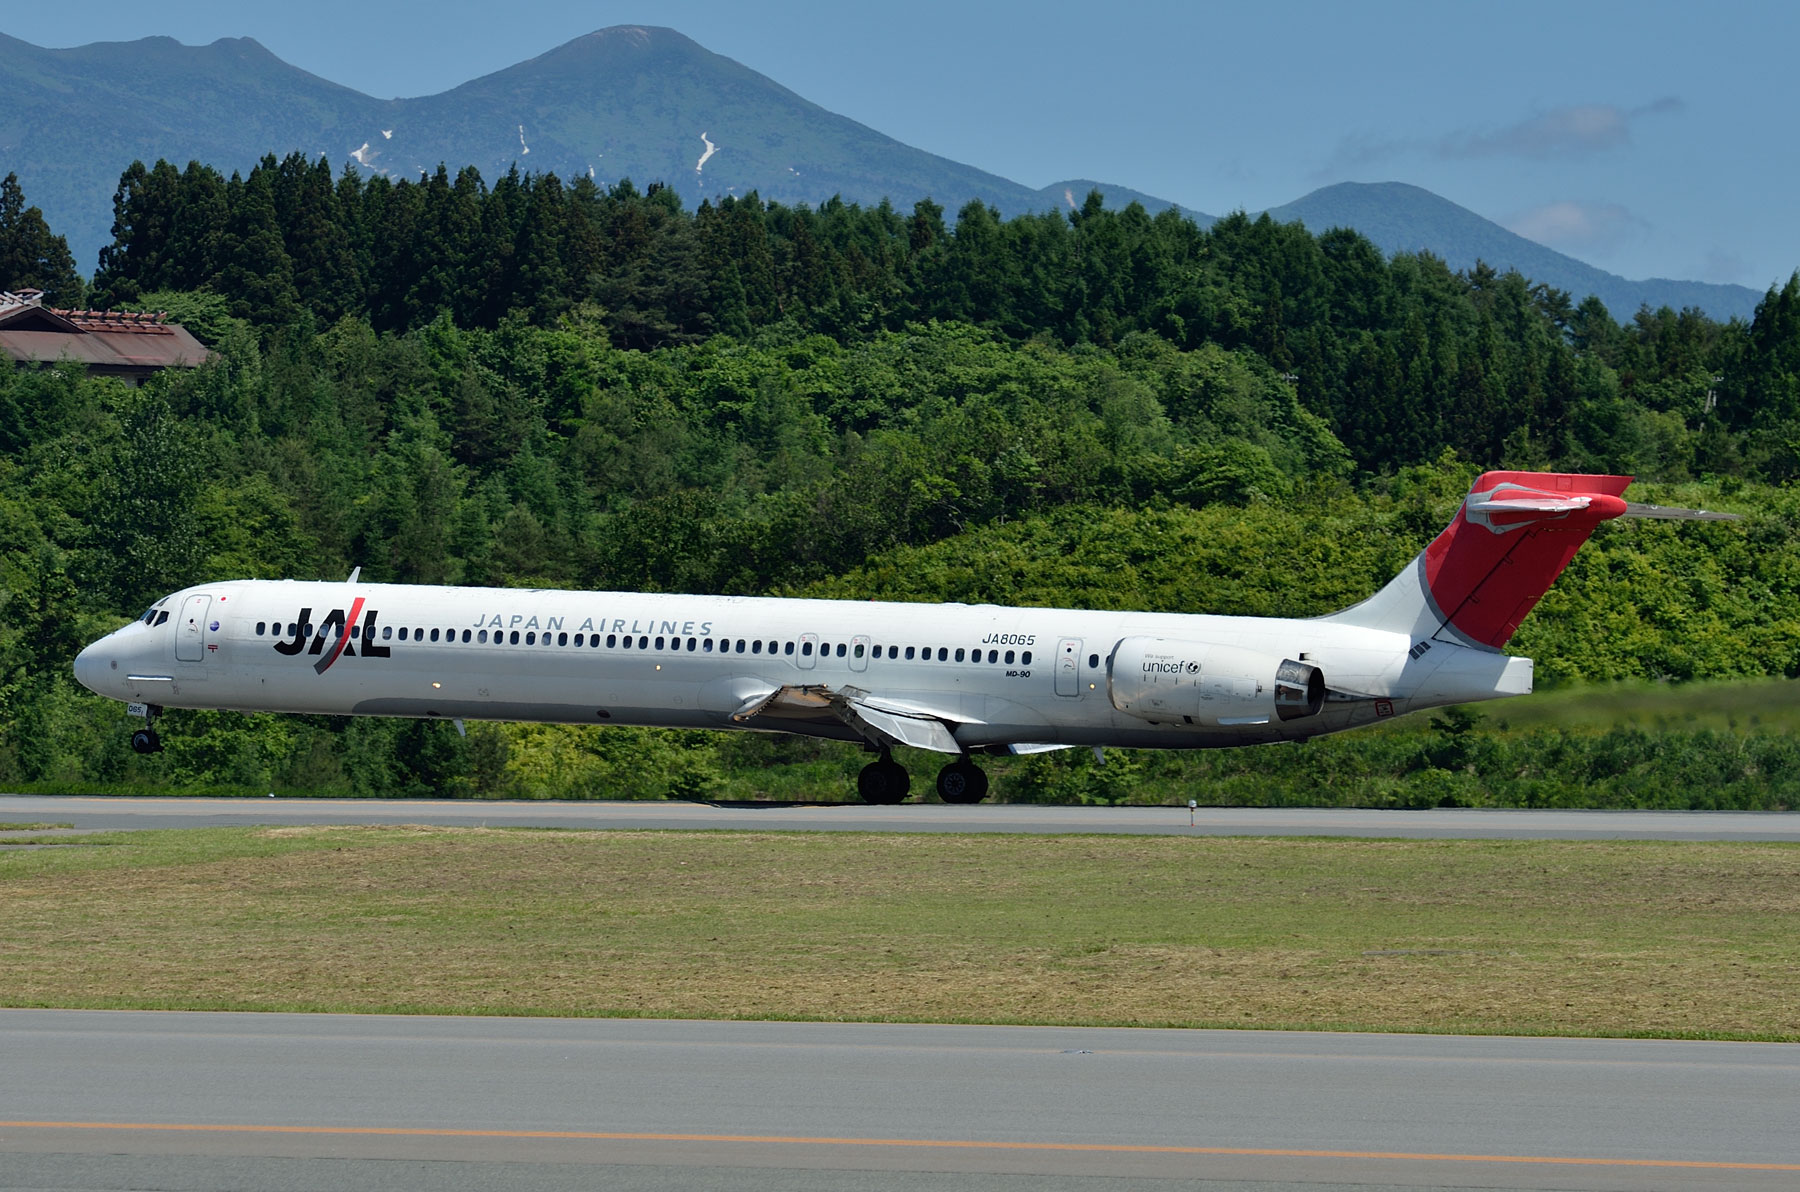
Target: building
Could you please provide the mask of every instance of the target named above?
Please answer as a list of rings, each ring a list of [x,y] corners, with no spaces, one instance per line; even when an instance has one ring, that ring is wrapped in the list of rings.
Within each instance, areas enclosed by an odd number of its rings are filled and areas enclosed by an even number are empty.
[[[165,367],[193,368],[208,359],[210,352],[180,325],[168,322],[166,314],[64,310],[42,306],[42,292],[29,290],[18,293],[0,292],[0,354],[16,363],[50,366],[65,362],[84,366],[91,375],[118,377],[135,386]]]

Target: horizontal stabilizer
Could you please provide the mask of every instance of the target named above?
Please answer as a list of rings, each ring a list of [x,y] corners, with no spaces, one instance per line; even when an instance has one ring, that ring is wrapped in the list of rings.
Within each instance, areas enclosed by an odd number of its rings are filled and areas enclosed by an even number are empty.
[[[1624,516],[1660,520],[1715,521],[1742,520],[1743,515],[1738,514],[1692,509],[1665,507],[1640,503],[1628,502]]]

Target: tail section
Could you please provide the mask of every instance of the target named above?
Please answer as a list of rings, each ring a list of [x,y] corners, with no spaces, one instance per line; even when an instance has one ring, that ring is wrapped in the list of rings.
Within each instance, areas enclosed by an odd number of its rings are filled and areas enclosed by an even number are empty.
[[[1326,619],[1401,633],[1417,641],[1432,639],[1498,652],[1550,587],[1599,523],[1624,515],[1659,516],[1675,512],[1630,505],[1621,498],[1632,477],[1551,473],[1487,472],[1476,480],[1453,521],[1406,569],[1371,599]]]

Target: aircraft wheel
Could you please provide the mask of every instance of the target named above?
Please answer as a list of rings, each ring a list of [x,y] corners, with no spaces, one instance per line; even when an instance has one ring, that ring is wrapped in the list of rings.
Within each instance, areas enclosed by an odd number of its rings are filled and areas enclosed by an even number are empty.
[[[134,731],[131,737],[131,747],[138,754],[151,754],[161,752],[162,746],[159,736],[154,729],[145,728]]]
[[[937,791],[943,802],[951,804],[972,804],[980,802],[988,793],[988,778],[983,770],[968,760],[959,760],[943,767],[937,778]]]
[[[860,771],[858,779],[858,792],[864,802],[874,805],[892,805],[901,803],[907,796],[910,784],[909,775],[903,766],[890,760],[872,762]]]

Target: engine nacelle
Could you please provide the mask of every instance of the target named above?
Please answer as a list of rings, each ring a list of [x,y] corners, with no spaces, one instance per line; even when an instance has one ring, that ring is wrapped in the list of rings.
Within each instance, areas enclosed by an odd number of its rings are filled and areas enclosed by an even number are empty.
[[[1272,719],[1287,721],[1318,714],[1325,700],[1325,681],[1321,670],[1312,664],[1227,645],[1134,636],[1118,641],[1109,663],[1108,691],[1113,706],[1124,713],[1159,723],[1218,725],[1266,724]]]

